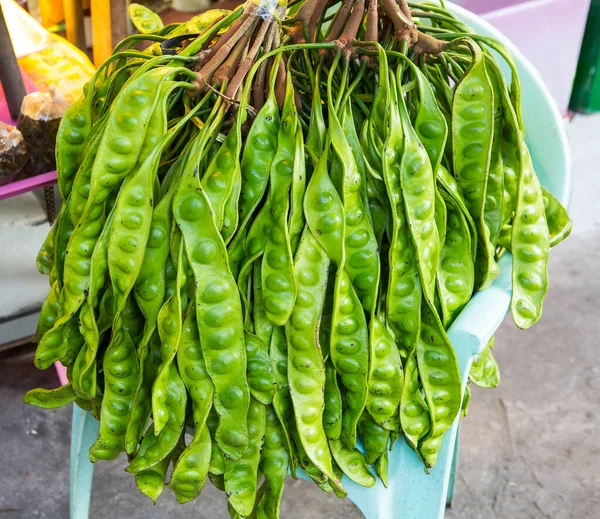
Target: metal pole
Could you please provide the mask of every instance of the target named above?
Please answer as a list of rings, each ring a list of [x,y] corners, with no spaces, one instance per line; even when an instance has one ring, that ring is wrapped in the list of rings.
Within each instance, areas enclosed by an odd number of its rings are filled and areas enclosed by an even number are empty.
[[[26,93],[20,70],[17,61],[11,41],[1,5],[0,6],[0,82],[2,85],[10,114],[13,120],[17,120],[20,110],[22,101]]]

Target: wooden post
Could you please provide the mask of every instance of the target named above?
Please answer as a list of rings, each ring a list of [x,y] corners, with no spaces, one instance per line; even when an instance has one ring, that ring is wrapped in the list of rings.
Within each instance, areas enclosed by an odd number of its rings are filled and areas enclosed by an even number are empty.
[[[111,25],[112,29],[111,40],[112,49],[123,39],[128,35],[128,21],[129,17],[128,12],[128,0],[110,0]]]
[[[23,98],[26,94],[25,88],[9,34],[5,19],[3,13],[1,3],[0,5],[0,79],[11,117],[14,121],[18,118]]]
[[[76,46],[81,49],[85,49],[85,38],[84,21],[82,1],[80,0],[63,0],[63,7],[65,19],[66,31],[66,36],[67,40]]]

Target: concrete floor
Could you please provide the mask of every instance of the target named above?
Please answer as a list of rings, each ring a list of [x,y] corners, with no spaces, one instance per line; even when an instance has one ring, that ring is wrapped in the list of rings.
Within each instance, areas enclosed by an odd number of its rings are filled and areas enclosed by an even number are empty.
[[[597,351],[600,344],[600,218],[600,184],[598,170],[600,162],[600,116],[578,118],[568,126],[574,154],[574,184],[572,210],[575,230],[572,237],[553,251],[550,265],[551,285],[541,322],[526,332],[518,331],[508,318],[498,331],[495,351],[503,378],[497,390],[474,390],[469,415],[462,424],[460,462],[454,505],[445,516],[451,519],[516,518],[589,519],[600,517],[600,447],[597,440],[600,429],[600,381]],[[70,408],[47,412],[21,404],[22,394],[31,387],[56,387],[57,381],[53,372],[38,372],[32,365],[31,355],[0,362],[0,515],[9,519],[62,519],[68,517]],[[132,477],[124,472],[125,459],[97,465],[90,514],[91,519],[118,518],[178,518],[224,519],[228,517],[223,495],[208,484],[199,500],[180,507],[167,490],[155,507],[137,491]],[[290,480],[285,490],[281,516],[287,518],[358,519],[362,514],[349,502],[323,493],[309,482]]]

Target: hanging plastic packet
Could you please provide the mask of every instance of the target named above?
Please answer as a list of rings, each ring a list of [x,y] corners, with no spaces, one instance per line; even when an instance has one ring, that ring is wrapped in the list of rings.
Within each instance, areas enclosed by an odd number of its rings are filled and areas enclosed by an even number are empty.
[[[21,132],[15,127],[0,121],[0,186],[12,182],[15,178],[22,170],[29,158],[29,150]]]
[[[274,18],[280,21],[283,19],[287,7],[287,3],[281,0],[249,0],[256,5],[256,11],[252,14],[255,16],[267,20]]]
[[[68,105],[64,98],[51,87],[51,92],[37,92],[27,95],[23,100],[17,126],[30,149],[30,159],[24,169],[25,176],[29,177],[54,170],[56,166],[55,159],[55,144],[58,128],[62,117]]]

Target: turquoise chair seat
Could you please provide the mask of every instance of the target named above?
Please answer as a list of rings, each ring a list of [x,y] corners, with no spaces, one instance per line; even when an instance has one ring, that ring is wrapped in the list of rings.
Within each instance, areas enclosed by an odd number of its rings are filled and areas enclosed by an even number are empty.
[[[374,487],[369,489],[358,486],[345,477],[343,483],[348,492],[348,496],[358,507],[367,519],[434,519],[443,518],[449,489],[452,485],[457,446],[458,418],[445,436],[436,466],[427,475],[415,453],[400,439],[389,456],[389,485],[386,490],[379,480]],[[571,161],[568,143],[561,116],[539,74],[513,44],[490,24],[462,8],[446,1],[448,9],[480,34],[492,36],[503,42],[512,53],[516,62],[523,88],[523,117],[527,130],[527,142],[541,183],[567,207],[571,186]],[[449,336],[457,355],[464,391],[473,356],[480,353],[503,320],[508,310],[511,296],[511,257],[505,253],[499,262],[501,274],[490,288],[476,294],[449,330]],[[71,457],[70,519],[87,519],[92,485],[93,466],[88,457],[88,451],[97,434],[98,422],[89,414],[74,406],[73,417]],[[510,76],[509,67],[504,67],[505,75]]]

